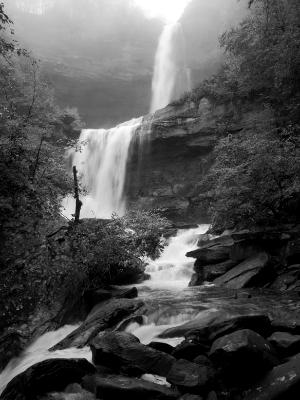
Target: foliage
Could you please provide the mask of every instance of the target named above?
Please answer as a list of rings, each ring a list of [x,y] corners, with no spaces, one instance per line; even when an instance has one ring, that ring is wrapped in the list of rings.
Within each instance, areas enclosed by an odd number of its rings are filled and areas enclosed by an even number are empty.
[[[279,139],[277,134],[267,134],[263,135],[254,133],[245,138],[243,135],[229,136],[221,140],[215,150],[216,162],[206,181],[210,181],[212,199],[211,204],[212,223],[215,229],[221,231],[227,228],[248,227],[291,221],[296,222],[295,216],[300,203],[300,152],[298,132],[294,129],[290,128],[285,130]]]

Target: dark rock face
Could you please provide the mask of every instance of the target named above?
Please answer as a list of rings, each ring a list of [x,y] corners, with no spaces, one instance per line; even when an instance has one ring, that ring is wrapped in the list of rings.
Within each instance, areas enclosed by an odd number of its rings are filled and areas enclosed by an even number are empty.
[[[208,343],[213,341],[219,337],[241,329],[251,329],[265,337],[268,336],[271,331],[271,323],[269,318],[265,314],[252,313],[241,315],[228,314],[218,311],[213,312],[204,312],[197,318],[192,321],[177,327],[168,329],[161,334],[160,337],[165,338],[179,337],[184,336],[188,339],[192,339],[199,342],[204,342]]]
[[[121,376],[113,375],[107,375],[105,376],[98,375],[84,378],[83,386],[94,393],[98,399],[109,400],[114,399],[135,400],[139,400],[143,399],[148,400],[170,400],[177,399],[179,395],[177,391],[164,386],[149,382],[140,379]]]
[[[93,363],[106,366],[116,371],[134,370],[137,374],[150,373],[166,377],[169,371],[176,360],[172,356],[144,345],[140,343],[138,339],[133,335],[123,332],[108,332],[100,335],[91,342],[91,347],[93,358]]]
[[[194,391],[202,390],[208,386],[211,382],[214,375],[214,371],[206,366],[201,366],[197,364],[190,362],[186,360],[177,360],[173,365],[167,376],[167,380],[172,384],[177,386],[183,390],[189,391],[193,392]]]
[[[192,257],[196,259],[194,266],[194,274],[191,279],[190,286],[196,286],[201,284],[206,281],[211,282],[218,286],[222,286],[231,289],[254,288],[266,286],[276,290],[300,290],[300,264],[292,264],[298,260],[298,239],[300,235],[300,230],[299,226],[286,225],[279,229],[269,229],[258,231],[242,231],[220,236],[216,238],[211,238],[207,237],[198,243],[199,248],[191,252],[187,253],[187,257]]]
[[[80,382],[85,375],[94,373],[96,368],[85,359],[51,359],[39,363],[31,367],[13,379],[7,386],[0,397],[1,400],[34,400],[39,395],[45,394],[52,391],[62,391],[70,383]]]
[[[212,345],[209,355],[210,359],[217,365],[223,369],[224,374],[232,380],[239,379],[250,381],[264,372],[279,364],[275,353],[270,343],[257,333],[248,329],[237,331],[219,338]]]
[[[160,342],[152,342],[148,344],[148,346],[156,350],[161,351],[168,354],[172,354],[173,350],[174,352],[174,347],[166,343]]]
[[[52,348],[50,350],[54,351],[64,349],[71,347],[83,347],[89,344],[98,333],[114,326],[133,313],[142,307],[144,303],[140,300],[128,299],[113,299],[104,304],[101,304],[92,311],[82,325],[71,333],[64,339]]]
[[[286,363],[276,367],[272,370],[249,391],[249,394],[244,397],[244,400],[299,400],[300,380],[300,354],[299,354]]]
[[[230,270],[225,274],[213,281],[217,286],[224,286],[228,288],[234,289],[238,289],[250,287],[255,285],[255,282],[259,282],[259,279],[268,265],[269,258],[266,253],[261,253],[246,260],[240,264]]]
[[[208,349],[206,345],[198,342],[195,342],[191,340],[185,340],[177,346],[176,347],[172,353],[172,355],[178,359],[183,359],[187,360],[192,361],[199,355],[205,353]]]
[[[300,335],[293,335],[287,332],[274,332],[268,339],[268,340],[273,346],[280,355],[284,357],[290,356],[300,352]]]

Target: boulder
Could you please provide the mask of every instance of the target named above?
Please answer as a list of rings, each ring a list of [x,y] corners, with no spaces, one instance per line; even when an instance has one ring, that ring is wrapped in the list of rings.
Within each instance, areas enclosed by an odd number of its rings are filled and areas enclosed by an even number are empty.
[[[287,362],[274,368],[251,388],[248,393],[245,394],[244,400],[299,400],[300,382],[300,353]]]
[[[129,400],[171,400],[179,398],[179,393],[174,389],[170,388],[140,379],[114,375],[107,375],[103,376],[99,375],[94,376],[89,376],[84,378],[83,383],[84,388],[96,394],[97,399],[108,400],[116,399]]]
[[[270,286],[271,289],[282,291],[291,290],[300,290],[300,265],[295,265],[291,266],[286,270],[281,273]]]
[[[93,339],[100,332],[113,327],[119,323],[125,318],[132,314],[144,305],[143,301],[132,299],[112,299],[103,304],[101,304],[91,312],[81,326],[72,332],[60,342],[50,349],[50,351],[60,350],[72,347],[76,347],[81,348],[87,346]]]
[[[193,274],[189,283],[189,287],[193,287],[202,285],[204,282],[204,277],[203,273],[197,272]]]
[[[244,381],[248,381],[256,378],[257,376],[274,367],[278,362],[275,352],[270,343],[254,331],[247,329],[243,329],[218,338],[213,344],[210,351],[209,356],[215,365],[222,368],[224,375],[232,380],[239,379]]]
[[[144,321],[144,319],[143,315],[137,315],[130,317],[126,319],[118,326],[116,330],[119,331],[125,331],[130,325],[134,323],[139,325],[143,325]]]
[[[201,366],[186,360],[177,360],[172,366],[167,376],[167,381],[176,386],[181,390],[185,391],[196,392],[200,391],[206,388],[211,384],[214,377],[214,371],[210,368],[206,366]]]
[[[181,400],[203,400],[203,398],[197,395],[189,394],[191,393],[187,393],[185,394],[178,399]]]
[[[262,286],[265,282],[265,270],[268,265],[269,261],[269,256],[263,252],[249,258],[229,271],[225,274],[213,281],[214,284],[218,286],[224,286],[228,288],[234,289],[238,289],[256,286]]]
[[[273,319],[271,323],[272,331],[275,332],[279,331],[282,332],[288,332],[295,335],[300,335],[300,316],[295,315],[294,313],[292,320],[291,318],[283,319]]]
[[[139,341],[134,335],[124,332],[107,332],[97,336],[92,342],[90,346],[92,351],[93,361],[96,365],[103,365],[110,368],[115,371],[124,371],[129,372],[134,371],[134,375],[148,373],[166,377],[176,359],[172,356],[163,352],[142,344]]]
[[[265,337],[269,336],[271,332],[271,323],[269,317],[264,314],[250,312],[247,314],[233,314],[222,311],[206,311],[199,313],[198,317],[187,323],[173,328],[170,328],[160,334],[160,337],[165,338],[184,337],[196,340],[201,343],[210,343],[219,337],[241,329],[250,329],[255,331]]]
[[[289,242],[287,247],[286,250],[285,258],[286,258],[288,265],[295,264],[299,264],[300,262],[300,239],[298,238],[294,240]]]
[[[186,340],[177,345],[176,348],[173,350],[172,354],[175,358],[179,359],[183,359],[187,360],[192,361],[196,358],[195,357],[208,351],[208,347],[204,344],[202,344],[196,341],[196,342],[192,340]]]
[[[199,365],[206,366],[212,368],[213,368],[213,365],[211,361],[207,356],[203,355],[200,355],[196,357],[193,361],[195,363]]]
[[[174,352],[174,347],[168,344],[169,343],[159,342],[152,342],[148,344],[148,346],[154,349],[168,354],[172,354],[173,350]]]
[[[218,400],[218,397],[215,391],[211,391],[208,395],[206,399],[207,400]]]
[[[209,265],[203,266],[203,275],[204,281],[212,282],[213,281],[219,277],[223,275],[236,266],[237,263],[231,260],[229,260],[224,262],[213,265]]]
[[[188,257],[197,259],[197,264],[201,263],[204,265],[211,264],[215,264],[229,259],[230,249],[230,247],[219,245],[211,247],[203,247],[187,253],[186,256]]]
[[[285,357],[293,355],[300,352],[300,335],[293,335],[287,332],[274,332],[268,339],[268,340],[282,357]]]
[[[1,400],[32,400],[37,396],[56,391],[63,391],[68,384],[80,382],[84,376],[95,372],[95,367],[86,360],[84,359],[49,359],[34,365],[13,379],[6,387],[0,397]]]
[[[98,288],[100,289],[93,289],[87,290],[84,294],[84,300],[86,303],[89,310],[90,310],[96,305],[113,297],[111,291]]]

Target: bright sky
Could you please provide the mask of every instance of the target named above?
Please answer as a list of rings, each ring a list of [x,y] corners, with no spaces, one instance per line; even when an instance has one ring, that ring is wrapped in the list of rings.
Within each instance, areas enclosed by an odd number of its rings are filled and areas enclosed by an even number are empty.
[[[143,9],[148,16],[153,17],[160,17],[164,18],[168,22],[175,22],[179,19],[190,0],[134,0],[135,3]]]

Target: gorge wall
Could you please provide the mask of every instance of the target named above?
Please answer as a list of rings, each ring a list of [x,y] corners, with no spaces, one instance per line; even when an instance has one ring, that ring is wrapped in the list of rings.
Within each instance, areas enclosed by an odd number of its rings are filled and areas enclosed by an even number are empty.
[[[206,98],[203,98],[196,103],[188,100],[176,103],[145,117],[141,129],[142,143],[135,143],[132,148],[128,169],[126,187],[127,202],[129,207],[147,208],[161,208],[168,218],[180,225],[209,222],[206,197],[206,193],[202,193],[200,189],[200,182],[208,173],[213,163],[213,151],[220,138],[229,134],[233,135],[239,133],[247,134],[248,131],[273,124],[273,116],[270,110],[261,104],[236,104],[232,103],[217,105]]]

